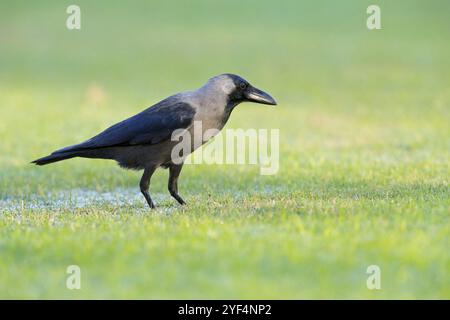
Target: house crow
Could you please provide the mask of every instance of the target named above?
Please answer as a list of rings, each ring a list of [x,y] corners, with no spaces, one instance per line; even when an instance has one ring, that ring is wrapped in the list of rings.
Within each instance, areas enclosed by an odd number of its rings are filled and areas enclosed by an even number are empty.
[[[92,138],[81,143],[60,149],[45,157],[32,161],[39,166],[76,157],[88,158],[111,159],[117,161],[120,166],[127,169],[144,170],[140,183],[140,189],[150,208],[155,208],[154,203],[149,193],[150,178],[156,169],[160,167],[169,169],[168,191],[181,204],[186,204],[178,193],[178,178],[184,163],[172,160],[172,149],[179,142],[173,140],[172,135],[176,129],[185,129],[188,133],[193,133],[193,122],[201,121],[203,132],[209,129],[221,130],[226,123],[234,107],[243,102],[252,102],[271,105],[276,105],[275,100],[268,94],[254,87],[241,77],[233,74],[223,74],[212,78],[199,89],[176,94],[165,99],[137,114],[108,128]],[[193,146],[191,152],[206,141],[202,140],[199,146]]]

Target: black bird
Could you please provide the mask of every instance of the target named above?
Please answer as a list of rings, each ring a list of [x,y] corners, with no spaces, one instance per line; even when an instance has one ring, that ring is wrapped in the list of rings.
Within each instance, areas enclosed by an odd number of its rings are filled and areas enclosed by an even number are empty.
[[[254,87],[241,77],[233,74],[223,74],[212,78],[203,86],[197,90],[178,93],[163,100],[141,112],[129,118],[110,127],[87,141],[60,149],[45,157],[32,161],[39,166],[75,157],[109,159],[116,160],[121,167],[136,170],[144,170],[140,183],[140,189],[150,208],[155,208],[154,204],[149,193],[150,178],[158,167],[169,168],[168,191],[181,204],[185,204],[184,200],[178,195],[178,177],[181,172],[183,161],[173,161],[172,150],[179,141],[173,141],[172,134],[176,129],[184,129],[192,135],[194,122],[201,121],[203,133],[209,129],[221,130],[228,120],[233,108],[243,102],[253,102],[271,105],[276,105],[275,100],[268,94]],[[202,137],[201,144],[192,146],[191,152],[205,142]],[[181,154],[184,158],[189,154]]]

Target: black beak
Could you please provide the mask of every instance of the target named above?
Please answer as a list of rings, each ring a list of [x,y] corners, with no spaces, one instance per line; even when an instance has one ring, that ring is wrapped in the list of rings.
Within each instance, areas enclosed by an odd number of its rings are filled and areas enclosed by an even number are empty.
[[[269,105],[275,105],[277,104],[275,100],[268,94],[263,91],[258,89],[251,86],[249,86],[246,91],[245,94],[246,101],[252,102]]]

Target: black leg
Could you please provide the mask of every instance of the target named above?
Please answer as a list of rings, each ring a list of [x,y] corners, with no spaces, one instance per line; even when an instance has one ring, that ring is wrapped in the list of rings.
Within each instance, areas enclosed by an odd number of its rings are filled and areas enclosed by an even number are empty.
[[[156,167],[148,167],[150,168],[145,168],[143,175],[140,181],[140,189],[148,204],[151,209],[155,208],[154,202],[151,198],[149,193],[150,179],[152,175],[156,169]]]
[[[182,205],[186,204],[184,200],[179,196],[178,191],[178,178],[182,168],[183,164],[178,164],[180,165],[171,165],[169,168],[169,174],[168,189],[172,197],[173,197]]]

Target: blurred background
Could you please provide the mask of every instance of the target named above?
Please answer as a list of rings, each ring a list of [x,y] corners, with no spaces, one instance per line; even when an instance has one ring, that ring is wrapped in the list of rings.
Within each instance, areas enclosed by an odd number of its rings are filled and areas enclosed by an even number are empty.
[[[11,177],[21,180],[21,194],[24,183],[33,185],[40,177],[28,178],[37,171],[23,164],[61,146],[84,140],[113,123],[131,115],[173,93],[199,87],[210,77],[225,72],[240,74],[254,84],[267,90],[281,103],[276,110],[243,104],[233,115],[229,127],[282,127],[283,146],[296,158],[282,157],[282,161],[298,160],[299,151],[309,154],[324,145],[334,148],[354,148],[370,153],[387,142],[397,146],[396,152],[425,143],[433,157],[442,158],[442,148],[448,146],[449,50],[448,39],[450,23],[447,17],[450,8],[447,1],[378,1],[382,11],[382,30],[369,31],[366,26],[366,9],[371,1],[321,1],[281,1],[275,5],[272,1],[191,1],[185,4],[175,1],[134,1],[126,4],[120,1],[80,1],[82,27],[79,31],[66,29],[66,8],[71,2],[37,1],[2,1],[0,5],[1,18],[0,45],[0,122],[3,195],[15,191],[4,186]],[[67,176],[73,170],[80,170],[63,183],[68,187],[87,184],[79,174],[94,165],[96,170],[111,172],[109,167],[92,161],[87,164],[60,164]],[[120,177],[111,177],[115,183],[129,184]],[[54,175],[50,172],[41,178],[47,180]]]
[[[448,268],[448,203],[450,87],[450,1],[355,1],[267,1],[263,0],[193,1],[0,1],[0,6],[0,192],[3,233],[0,243],[4,263],[0,266],[4,297],[73,297],[55,285],[61,282],[54,262],[73,260],[66,248],[87,265],[93,256],[99,261],[91,271],[98,283],[83,292],[85,297],[285,297],[450,297],[445,272]],[[119,251],[103,248],[112,260],[92,248],[92,239],[102,242],[94,226],[102,219],[101,210],[114,209],[114,203],[92,206],[90,217],[73,216],[75,227],[65,224],[61,232],[51,229],[53,219],[66,222],[67,214],[42,208],[40,217],[27,209],[27,203],[37,198],[51,200],[54,193],[86,188],[98,192],[113,192],[121,188],[137,191],[138,173],[120,170],[113,162],[77,159],[40,169],[27,163],[63,146],[83,141],[110,125],[140,111],[173,93],[200,87],[208,78],[221,73],[237,73],[272,95],[279,102],[276,108],[244,104],[235,109],[227,128],[280,128],[280,173],[262,178],[256,166],[187,166],[181,177],[181,193],[193,203],[194,221],[176,214],[165,231],[177,238],[185,231],[198,241],[187,239],[183,248],[158,252],[159,265],[153,265],[154,254],[140,259],[133,250],[142,245],[150,251],[159,246],[143,231],[132,236],[115,221],[117,245],[124,236],[134,247]],[[352,258],[393,262],[391,290],[374,296],[362,284],[354,283],[355,270],[366,271]],[[216,240],[209,251],[198,251],[201,242],[186,225],[205,220],[213,226],[225,220],[225,235],[205,224],[204,237]],[[163,208],[175,206],[166,195],[166,172],[157,173],[151,185]],[[141,279],[126,278],[125,273],[145,273],[152,268],[149,280],[171,274],[162,289],[141,287]],[[380,5],[382,30],[368,30],[366,8],[371,4]],[[81,30],[66,29],[67,7],[76,3],[81,9]],[[363,214],[350,222],[335,221],[329,214]],[[121,275],[129,292],[110,289]],[[309,282],[315,269],[321,271],[321,284]],[[239,218],[251,217],[245,222],[226,216],[235,212],[240,207]],[[26,207],[18,213],[9,206],[13,202]],[[102,274],[103,265],[112,265],[111,276]],[[228,265],[218,255],[230,257],[236,264]],[[54,280],[39,278],[42,273],[55,275]],[[158,215],[151,223],[169,223]],[[129,223],[142,226],[141,216]],[[321,219],[307,218],[312,214],[324,214]],[[407,281],[423,277],[419,284]],[[263,234],[274,225],[279,229]],[[72,236],[71,227],[81,232]],[[153,225],[156,236],[160,229]]]

